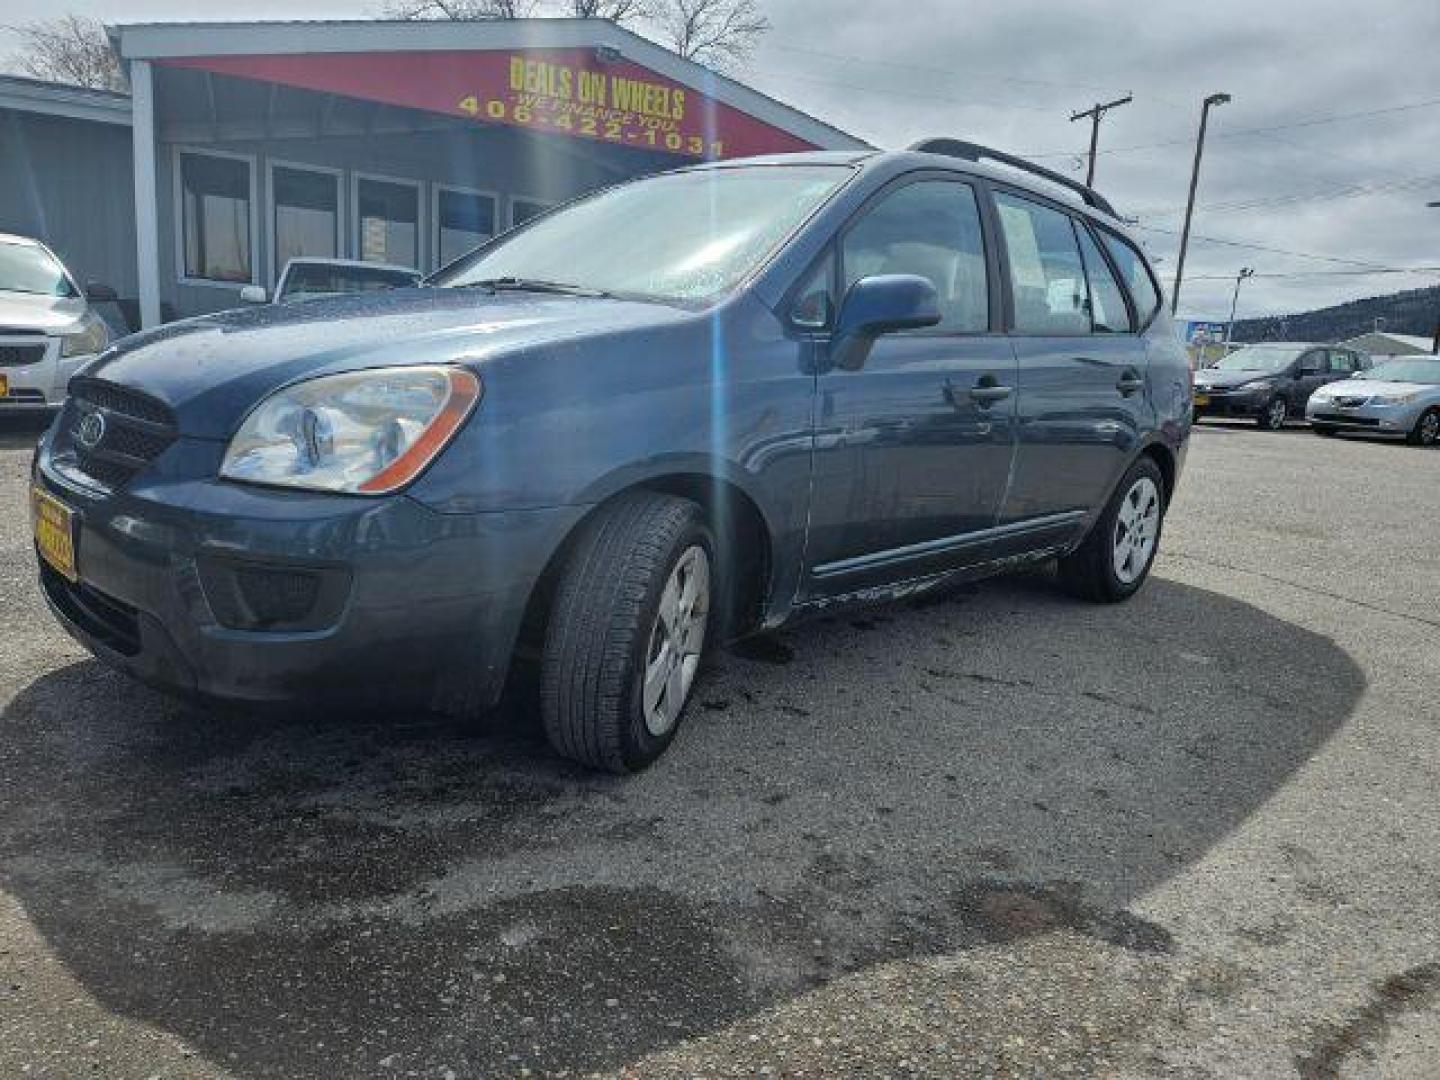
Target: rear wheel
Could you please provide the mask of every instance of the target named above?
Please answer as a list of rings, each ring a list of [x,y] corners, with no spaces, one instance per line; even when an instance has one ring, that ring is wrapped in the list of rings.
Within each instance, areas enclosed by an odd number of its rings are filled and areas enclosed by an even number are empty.
[[[1440,442],[1440,408],[1431,408],[1418,419],[1415,426],[1408,435],[1407,439],[1412,445],[1433,446]]]
[[[690,500],[638,491],[601,508],[580,536],[561,576],[546,632],[541,664],[540,707],[547,738],[558,754],[594,768],[620,773],[642,770],[666,749],[674,737],[698,673],[709,630],[715,593],[715,544],[699,506]]]
[[[1161,535],[1165,505],[1164,478],[1156,462],[1148,456],[1142,456],[1132,465],[1086,539],[1076,551],[1060,560],[1061,582],[1075,595],[1097,602],[1118,602],[1129,598],[1142,586],[1152,566]]]
[[[1284,428],[1288,414],[1288,404],[1285,398],[1277,396],[1264,407],[1257,420],[1258,425],[1264,430],[1273,431],[1278,431]]]

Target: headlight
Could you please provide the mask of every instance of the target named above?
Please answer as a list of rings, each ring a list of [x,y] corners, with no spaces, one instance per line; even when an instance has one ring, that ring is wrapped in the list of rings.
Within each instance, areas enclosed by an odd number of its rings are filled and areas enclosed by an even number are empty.
[[[1240,389],[1248,391],[1254,391],[1269,390],[1274,388],[1275,384],[1275,380],[1266,378],[1267,379],[1259,379],[1247,382],[1241,385]]]
[[[1381,394],[1372,396],[1369,403],[1378,406],[1393,406],[1407,404],[1415,400],[1419,395],[1419,391],[1407,393],[1395,394]]]
[[[220,475],[233,480],[305,489],[365,494],[385,494],[408,484],[436,457],[473,409],[481,394],[481,381],[467,369],[445,366],[421,366],[367,370],[319,377],[284,388],[261,402],[246,418],[226,449]]]
[[[77,330],[61,336],[61,356],[65,358],[82,355],[96,354],[104,350],[109,342],[109,333],[104,321],[92,312],[87,312]]]

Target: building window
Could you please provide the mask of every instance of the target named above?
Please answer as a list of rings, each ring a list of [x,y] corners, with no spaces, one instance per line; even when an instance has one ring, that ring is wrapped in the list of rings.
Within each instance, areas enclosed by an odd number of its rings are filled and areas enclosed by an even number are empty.
[[[415,268],[420,265],[419,242],[419,185],[406,182],[356,177],[357,257],[363,261],[385,263]]]
[[[441,266],[448,264],[491,238],[496,233],[496,201],[493,195],[439,186],[436,190],[436,211],[435,218],[437,262]]]
[[[290,259],[301,257],[333,258],[339,255],[337,236],[339,225],[339,177],[332,173],[275,164],[271,172],[273,273],[277,279]]]
[[[225,282],[252,282],[251,219],[253,196],[251,163],[244,159],[182,152],[179,159],[179,183],[181,194],[184,276],[191,279]]]
[[[517,227],[526,221],[542,213],[550,208],[550,204],[523,198],[512,198],[511,203],[511,228]]]

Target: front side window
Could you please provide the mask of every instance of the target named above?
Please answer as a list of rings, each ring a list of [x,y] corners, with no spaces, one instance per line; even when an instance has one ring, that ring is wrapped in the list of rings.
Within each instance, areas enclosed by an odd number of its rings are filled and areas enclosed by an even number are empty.
[[[1104,230],[1100,230],[1106,247],[1119,269],[1135,305],[1136,313],[1142,326],[1147,323],[1160,306],[1161,295],[1142,256],[1127,242]]]
[[[437,274],[434,285],[460,287],[501,278],[546,281],[614,294],[678,301],[696,301],[728,291],[750,274],[813,212],[854,173],[844,166],[771,165],[709,168],[665,174],[615,187],[563,208],[501,238],[457,266]]]
[[[1073,222],[1068,214],[1000,192],[995,198],[1008,253],[1014,308],[1015,329],[1022,333],[1061,336],[1088,334],[1091,330],[1089,292]]]
[[[811,268],[795,292],[795,299],[791,309],[791,322],[802,329],[822,329],[829,326],[833,315],[832,291],[835,269],[833,247]]]
[[[275,274],[279,274],[290,259],[305,257],[333,258],[337,256],[337,233],[339,225],[338,178],[333,174],[284,166],[274,166],[272,174],[273,206],[273,245]]]
[[[252,280],[251,219],[253,197],[250,164],[245,160],[187,153],[181,155],[179,164],[182,211],[182,224],[185,278],[226,282],[248,282]]]
[[[414,267],[419,265],[419,189],[409,184],[361,177],[356,180],[356,209],[359,232],[357,250],[362,261]]]
[[[1089,286],[1091,324],[1094,332],[1126,333],[1132,329],[1129,311],[1122,291],[1108,263],[1087,229],[1076,224]]]
[[[982,332],[989,328],[988,279],[979,209],[972,186],[946,179],[911,183],[886,197],[845,233],[841,248],[844,285],[846,289],[862,278],[876,275],[907,274],[925,277],[936,286],[942,318],[938,329],[953,332]]]
[[[14,292],[54,297],[75,297],[77,293],[69,277],[59,262],[44,249],[34,244],[0,241],[0,292]]]
[[[445,266],[487,241],[496,234],[496,203],[492,196],[445,188],[440,188],[437,194],[436,217],[436,247],[439,265]]]

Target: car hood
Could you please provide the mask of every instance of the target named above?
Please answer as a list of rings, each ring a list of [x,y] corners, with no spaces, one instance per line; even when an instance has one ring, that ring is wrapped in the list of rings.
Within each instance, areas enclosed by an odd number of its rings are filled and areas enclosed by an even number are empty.
[[[51,334],[72,328],[84,315],[87,309],[87,300],[77,297],[59,297],[0,290],[0,329],[43,331]]]
[[[1348,397],[1368,397],[1379,394],[1384,394],[1389,396],[1414,393],[1429,393],[1440,397],[1440,387],[1432,384],[1366,379],[1347,379],[1329,385],[1316,392],[1323,397],[1331,396]]]
[[[1225,371],[1213,369],[1202,369],[1195,372],[1194,382],[1197,387],[1231,388],[1260,379],[1278,377],[1278,373],[1261,371]]]
[[[374,367],[460,361],[476,367],[497,356],[675,323],[690,316],[685,310],[662,304],[534,293],[421,288],[232,310],[172,324],[125,339],[82,373],[141,390],[173,407],[182,434],[200,438],[228,439],[250,408],[276,388],[309,376]]]

